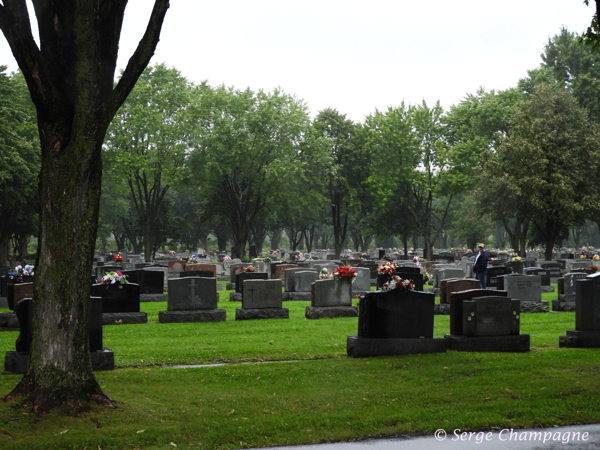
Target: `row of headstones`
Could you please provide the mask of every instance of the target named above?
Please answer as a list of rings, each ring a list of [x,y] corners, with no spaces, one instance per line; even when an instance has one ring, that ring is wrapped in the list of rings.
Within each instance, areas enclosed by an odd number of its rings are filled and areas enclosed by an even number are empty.
[[[461,351],[487,351],[520,352],[528,351],[530,347],[530,337],[520,333],[520,316],[522,302],[511,298],[505,290],[489,290],[472,289],[449,293],[450,309],[450,334],[441,339],[433,339],[434,294],[415,291],[380,291],[368,293],[360,302],[358,336],[348,336],[347,347],[348,355],[354,357],[433,352],[442,352],[449,348]],[[576,330],[567,330],[566,336],[559,336],[559,347],[600,348],[600,273],[584,277],[573,277],[576,293]]]

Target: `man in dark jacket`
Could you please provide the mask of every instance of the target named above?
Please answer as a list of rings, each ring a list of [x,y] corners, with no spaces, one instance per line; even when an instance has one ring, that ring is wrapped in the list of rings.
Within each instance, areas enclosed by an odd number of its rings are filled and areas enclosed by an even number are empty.
[[[479,246],[479,252],[476,257],[473,267],[473,271],[476,278],[480,281],[480,285],[481,289],[486,289],[487,266],[489,257],[487,252],[485,251],[483,242]]]

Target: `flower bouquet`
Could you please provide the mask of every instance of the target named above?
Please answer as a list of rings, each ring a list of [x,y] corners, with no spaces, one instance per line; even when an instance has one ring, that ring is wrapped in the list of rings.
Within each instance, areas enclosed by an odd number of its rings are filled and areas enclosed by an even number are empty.
[[[410,290],[414,289],[414,280],[403,279],[396,275],[392,275],[391,280],[387,282],[382,285],[382,290]]]
[[[597,261],[600,260],[600,255],[594,255],[592,258],[593,261]]]
[[[188,259],[187,263],[192,264],[196,264],[200,262],[198,256],[194,254],[191,254],[193,255],[189,258]]]
[[[124,257],[122,255],[118,254],[114,254],[113,256],[112,254],[112,260],[115,262],[122,262],[124,261]]]
[[[332,274],[325,268],[323,268],[319,274],[319,279],[323,280],[324,279],[328,279],[332,278]]]
[[[121,283],[125,284],[128,283],[127,279],[127,275],[125,275],[121,272],[119,271],[115,271],[117,272],[106,272],[102,279],[98,280],[97,281],[96,279],[97,283],[112,284]]]
[[[356,270],[351,268],[347,266],[339,266],[333,274],[333,279],[340,281],[338,280],[348,279],[354,282],[356,278],[357,274]]]
[[[518,256],[516,256],[512,258],[512,262],[520,262],[521,260],[522,259]]]
[[[24,276],[34,276],[34,266],[29,264],[25,265],[25,267],[18,265],[13,269],[10,270],[7,275],[9,280],[13,280],[18,283],[24,282]]]
[[[248,266],[242,267],[241,270],[242,273],[254,272],[258,272],[259,271],[259,267],[254,265],[250,265]]]
[[[172,250],[168,250],[167,254],[168,253],[170,255],[174,255],[176,252]]]
[[[392,262],[387,262],[389,263],[384,263],[379,266],[376,272],[380,275],[387,275],[395,272],[396,270],[396,264]]]

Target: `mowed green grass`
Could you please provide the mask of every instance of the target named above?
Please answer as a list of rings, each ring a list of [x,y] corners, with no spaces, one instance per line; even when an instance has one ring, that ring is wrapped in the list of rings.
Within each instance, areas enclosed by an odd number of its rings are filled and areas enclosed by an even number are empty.
[[[142,308],[149,316],[149,324],[104,326],[104,343],[115,352],[117,370],[95,373],[106,394],[121,402],[115,411],[100,407],[78,413],[59,409],[37,418],[15,402],[0,404],[0,449],[222,449],[355,440],[376,436],[429,434],[439,428],[469,430],[533,427],[600,422],[600,351],[596,349],[559,349],[558,338],[575,325],[575,313],[522,314],[521,331],[531,335],[532,351],[526,354],[453,352],[438,354],[352,359],[346,356],[346,336],[356,334],[357,318],[304,320],[304,308],[309,302],[285,302],[291,318],[235,322],[235,308],[241,304],[227,301],[229,291],[223,291],[219,307],[228,310],[226,323],[188,324],[158,324],[158,311],[166,310],[166,303],[143,303]],[[6,394],[15,386],[21,376],[5,373],[0,376],[0,393]],[[448,316],[435,316],[435,338],[448,333]],[[13,350],[17,332],[1,332],[0,343],[5,350]],[[227,363],[227,365],[181,369],[167,368],[174,364],[206,364]]]

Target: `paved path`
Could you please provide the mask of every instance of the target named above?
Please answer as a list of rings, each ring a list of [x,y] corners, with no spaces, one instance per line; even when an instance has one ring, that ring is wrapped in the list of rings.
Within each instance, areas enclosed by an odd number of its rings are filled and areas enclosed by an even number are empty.
[[[495,432],[485,432],[465,434],[458,430],[448,430],[436,432],[436,436],[429,436],[405,439],[385,439],[356,442],[280,447],[272,447],[263,450],[388,450],[500,450],[600,450],[600,424],[593,425],[574,426],[540,429],[522,429],[512,430],[508,429]]]

